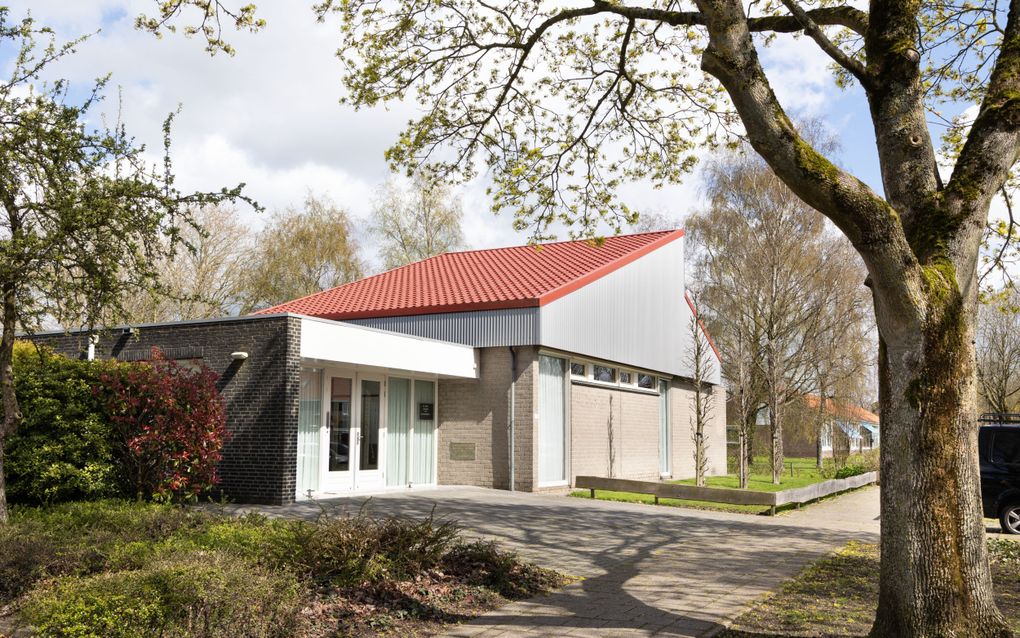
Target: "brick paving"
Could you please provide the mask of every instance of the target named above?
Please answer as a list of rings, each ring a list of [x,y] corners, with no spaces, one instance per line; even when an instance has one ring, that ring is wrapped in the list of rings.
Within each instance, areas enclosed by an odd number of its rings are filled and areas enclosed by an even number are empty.
[[[876,542],[878,534],[878,488],[871,487],[776,517],[766,517],[520,493],[468,488],[452,488],[355,498],[341,498],[260,510],[271,515],[316,516],[322,507],[348,509],[366,507],[379,514],[422,515],[436,508],[436,515],[457,520],[468,533],[497,540],[535,562],[584,579],[550,595],[513,603],[450,630],[446,636],[487,638],[585,636],[602,638],[664,636],[713,636],[752,601],[817,558],[852,539]]]

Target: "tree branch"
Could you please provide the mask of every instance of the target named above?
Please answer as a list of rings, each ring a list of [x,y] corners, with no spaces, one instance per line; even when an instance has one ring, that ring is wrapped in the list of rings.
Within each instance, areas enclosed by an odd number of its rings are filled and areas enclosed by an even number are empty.
[[[797,0],[782,0],[784,5],[803,27],[805,31],[831,59],[855,76],[865,88],[871,84],[870,79],[863,64],[848,55],[831,41],[825,34],[818,23],[798,4]]]
[[[991,75],[986,94],[955,165],[951,178],[945,189],[945,205],[950,213],[956,212],[965,218],[960,219],[959,223],[984,229],[987,213],[987,204],[1007,179],[1010,171],[1020,158],[1020,0],[1012,0],[1000,52]],[[985,202],[984,206],[974,206],[975,201]]]
[[[703,26],[707,23],[701,11],[688,12],[642,7],[624,6],[604,0],[594,0],[594,6],[598,7],[604,12],[611,13],[632,19],[656,21],[675,26]],[[803,13],[817,26],[843,26],[863,36],[866,31],[868,23],[868,13],[850,6],[840,6],[813,9]],[[765,32],[792,33],[806,30],[803,22],[793,14],[788,16],[768,16],[747,19],[747,28],[752,32]]]
[[[745,126],[751,144],[784,183],[804,201],[834,222],[846,235],[864,259],[877,287],[883,287],[884,297],[897,305],[889,310],[906,316],[918,316],[914,292],[918,283],[917,264],[895,212],[885,200],[857,178],[836,166],[803,139],[781,106],[760,64],[740,0],[697,0],[698,7],[706,17],[710,43],[702,55],[702,68],[720,81],[726,89]]]

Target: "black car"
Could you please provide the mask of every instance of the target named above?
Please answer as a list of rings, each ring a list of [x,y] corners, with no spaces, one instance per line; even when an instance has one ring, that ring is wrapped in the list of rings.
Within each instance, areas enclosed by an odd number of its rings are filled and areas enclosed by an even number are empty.
[[[983,414],[979,420],[979,448],[983,510],[985,518],[998,518],[1003,532],[1010,534],[1020,534],[1020,414]]]

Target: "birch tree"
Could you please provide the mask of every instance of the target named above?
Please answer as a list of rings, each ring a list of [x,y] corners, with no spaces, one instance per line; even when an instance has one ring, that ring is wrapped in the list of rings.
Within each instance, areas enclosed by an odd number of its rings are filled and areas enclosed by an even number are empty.
[[[703,291],[703,298],[725,334],[729,343],[739,342],[754,356],[747,360],[758,380],[761,393],[759,406],[765,406],[769,431],[769,453],[773,482],[781,483],[784,460],[784,431],[789,405],[814,387],[819,367],[830,373],[826,358],[831,352],[832,340],[844,338],[850,326],[860,322],[862,274],[856,256],[844,240],[827,229],[822,216],[802,203],[759,159],[727,153],[709,163],[704,175],[712,208],[690,217],[692,269]]]
[[[976,341],[977,355],[978,388],[981,397],[988,410],[999,413],[1013,413],[1020,402],[1020,292],[1007,292],[993,296],[979,307]]]
[[[714,402],[714,394],[711,380],[715,374],[715,356],[699,316],[697,304],[692,302],[692,316],[689,323],[689,334],[691,338],[689,361],[693,390],[690,400],[691,404],[690,423],[696,486],[704,486],[708,467],[708,443],[705,432],[709,426]]]
[[[745,4],[740,0],[585,0],[567,5],[518,0],[497,4],[467,0],[325,0],[315,7],[321,19],[338,16],[347,103],[366,109],[401,100],[416,101],[422,110],[386,154],[395,166],[433,165],[446,177],[470,178],[483,166],[492,178],[493,209],[512,212],[515,225],[541,239],[558,220],[575,235],[595,234],[602,223],[629,224],[636,217],[621,199],[621,184],[640,178],[660,184],[678,182],[695,163],[698,149],[740,133],[797,197],[832,221],[849,240],[866,266],[879,335],[879,391],[883,425],[880,602],[871,636],[1006,636],[1011,634],[994,602],[981,514],[975,428],[976,381],[974,341],[980,247],[992,200],[1008,180],[1020,153],[1020,0],[955,4],[940,1],[870,0],[866,8],[836,0],[807,4],[792,0]],[[801,35],[830,59],[836,82],[860,87],[868,102],[884,192],[877,192],[806,139],[784,108],[762,63],[762,48],[789,34]],[[152,31],[186,7],[207,18],[231,0],[157,2]],[[929,114],[946,126],[950,166],[945,177],[939,169],[939,139],[929,130]]]
[[[413,176],[409,187],[405,187],[391,178],[380,190],[373,208],[374,231],[380,239],[380,252],[387,270],[460,248],[463,244],[462,221],[463,215],[461,199],[451,191],[448,185],[436,182],[426,174],[418,173]]]

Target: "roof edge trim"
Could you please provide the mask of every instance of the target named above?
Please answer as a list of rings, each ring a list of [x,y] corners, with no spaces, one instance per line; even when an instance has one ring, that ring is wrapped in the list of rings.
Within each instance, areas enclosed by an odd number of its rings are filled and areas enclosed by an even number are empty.
[[[686,232],[682,229],[677,229],[665,235],[661,238],[647,244],[577,278],[547,292],[539,297],[537,305],[543,306],[567,295],[629,264],[663,246],[683,237]]]

